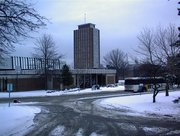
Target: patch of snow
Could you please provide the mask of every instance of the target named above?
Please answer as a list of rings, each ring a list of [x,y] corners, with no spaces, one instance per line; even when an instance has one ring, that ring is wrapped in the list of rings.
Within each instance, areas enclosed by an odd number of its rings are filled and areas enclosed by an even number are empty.
[[[121,129],[121,131],[122,131],[124,135],[129,135],[130,133],[134,135],[137,135],[138,130],[134,124],[126,123],[118,123],[118,125]]]
[[[157,134],[168,131],[168,129],[167,128],[155,127],[151,128],[147,127],[144,127],[143,129],[146,133],[148,135],[153,134]]]
[[[180,135],[180,130],[173,130],[175,131],[171,131],[166,134],[167,135]]]
[[[83,129],[81,127],[76,134],[76,136],[83,136]]]
[[[51,132],[49,135],[50,136],[59,136],[63,135],[63,133],[65,129],[65,127],[60,125],[58,126],[52,131]]]
[[[98,134],[94,132],[89,135],[91,136],[104,136],[99,134]]]
[[[9,106],[8,108],[8,104],[0,104],[0,118],[1,116],[0,123],[1,124],[0,131],[0,135],[3,136],[11,135],[15,135],[19,136],[20,135],[24,135],[26,132],[28,127],[28,130],[33,124],[33,119],[35,115],[35,114],[40,112],[40,108],[31,106],[22,106],[15,104],[11,104],[10,108]]]
[[[134,125],[127,123],[118,123],[118,126],[122,127],[120,128],[126,131],[137,131],[137,129]]]
[[[104,99],[95,101],[94,105],[95,104],[99,106],[101,106],[105,108],[109,108],[117,110],[120,109],[122,110],[123,109],[127,111],[134,111],[134,113],[131,112],[130,114],[136,115],[153,114],[158,114],[168,116],[175,116],[180,118],[180,103],[173,103],[173,100],[179,97],[180,97],[180,91],[176,91],[174,92],[169,92],[170,96],[165,96],[165,92],[161,93],[159,93],[156,97],[156,103],[153,103],[152,100],[152,94],[148,94],[129,96],[120,97],[108,98]],[[126,111],[125,114],[127,114]]]
[[[115,87],[101,87],[101,89],[100,87],[101,91],[118,91],[126,89],[123,87],[125,86],[117,86]]]

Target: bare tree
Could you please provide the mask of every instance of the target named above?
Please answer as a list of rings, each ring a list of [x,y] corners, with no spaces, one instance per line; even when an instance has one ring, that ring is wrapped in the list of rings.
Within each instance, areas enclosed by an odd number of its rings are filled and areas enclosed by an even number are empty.
[[[147,29],[143,29],[142,33],[141,31],[140,33],[137,38],[138,38],[139,42],[138,50],[135,51],[137,52],[144,56],[145,57],[144,59],[152,64],[154,63],[154,59],[155,59],[153,54],[154,50],[154,35],[152,30],[145,28]]]
[[[4,57],[6,55],[12,51],[14,47],[14,44],[19,43],[20,39],[26,37],[30,37],[29,33],[32,32],[33,32],[40,28],[40,27],[45,26],[45,22],[43,21],[48,20],[44,17],[39,15],[33,7],[33,5],[26,2],[27,1],[21,0],[1,0],[0,3],[0,59],[1,61]]]
[[[47,85],[49,73],[49,70],[53,70],[52,67],[51,62],[55,60],[60,60],[63,56],[62,54],[58,53],[57,48],[53,39],[51,35],[45,34],[43,36],[38,39],[37,40],[35,44],[33,56],[40,59],[40,61],[43,61],[42,65],[43,64],[42,68],[44,73],[43,73],[45,76],[45,88],[47,91]]]
[[[165,68],[166,66],[166,74],[172,72],[174,68],[174,64],[170,67],[168,64],[168,59],[171,58],[176,58],[179,52],[179,48],[172,46],[171,45],[177,41],[178,36],[176,28],[174,25],[170,25],[166,28],[158,27],[158,29],[156,29],[156,32],[151,31],[151,29],[144,29],[138,36],[138,37],[140,44],[139,44],[137,52],[143,55],[144,55],[144,57],[142,63],[148,63],[148,65],[151,65],[155,67],[151,67],[151,72],[153,69],[152,75],[150,75],[154,78],[159,75],[160,70],[162,76],[162,67]],[[155,86],[153,98],[153,102],[155,102],[155,98],[158,93],[158,91],[156,87]],[[168,89],[166,89],[166,96],[168,96]],[[170,73],[173,74],[175,73]]]
[[[104,56],[104,62],[108,68],[112,68],[116,69],[117,73],[116,75],[116,79],[117,81],[120,77],[121,75],[122,77],[123,78],[124,78],[126,74],[128,66],[129,66],[128,58],[127,54],[122,51],[119,49],[114,49]]]
[[[154,33],[152,30],[153,29],[147,29],[149,28],[143,29],[143,30],[138,36],[139,44],[138,49],[135,51],[137,52],[144,56],[144,60],[149,62],[153,64],[159,64],[166,65],[167,63],[167,59],[173,56],[175,56],[179,53],[180,49],[174,46],[172,46],[178,39],[178,33],[176,28],[174,25],[170,24],[167,28],[163,28],[160,26],[159,26]]]
[[[156,33],[155,36],[154,40],[155,48],[154,55],[158,60],[160,62],[165,65],[168,63],[168,58],[175,57],[178,53],[179,55],[180,50],[180,46],[179,48],[172,45],[178,40],[178,32],[175,26],[170,24],[167,28],[158,27],[160,28],[158,28]]]

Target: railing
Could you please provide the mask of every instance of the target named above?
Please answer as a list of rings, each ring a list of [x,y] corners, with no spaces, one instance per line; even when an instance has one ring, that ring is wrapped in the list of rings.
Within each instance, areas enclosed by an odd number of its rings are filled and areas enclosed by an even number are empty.
[[[70,71],[74,74],[115,74],[116,72],[116,70],[110,69],[74,69]]]

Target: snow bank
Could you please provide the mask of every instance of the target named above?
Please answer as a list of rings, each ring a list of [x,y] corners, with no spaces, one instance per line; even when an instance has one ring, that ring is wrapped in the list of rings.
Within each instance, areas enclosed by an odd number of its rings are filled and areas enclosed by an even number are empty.
[[[120,91],[124,90],[124,86],[119,86],[115,87],[102,87],[98,90],[93,90],[90,88],[81,90],[77,89],[78,88],[68,90],[60,91],[49,90],[47,91],[43,90],[39,91],[34,91],[18,92],[11,92],[11,98],[26,97],[34,97],[41,96],[39,97],[48,96],[57,96],[61,95],[76,94],[94,93],[98,92],[109,91]],[[0,92],[0,98],[7,98],[9,97],[9,93],[7,92]]]
[[[3,136],[11,135],[15,135],[19,136],[20,135],[24,135],[26,133],[27,129],[29,129],[33,123],[33,119],[35,115],[35,114],[40,112],[40,109],[36,107],[30,106],[24,106],[16,104],[11,104],[10,108],[9,106],[8,108],[8,104],[0,104],[0,125],[1,123],[0,131],[0,135]]]
[[[109,98],[96,101],[95,104],[106,108],[117,109],[115,110],[121,109],[125,109],[130,111],[134,111],[133,115],[134,114],[139,115],[139,113],[148,114],[157,114],[164,115],[169,116],[167,115],[173,116],[180,117],[180,102],[178,103],[174,103],[173,100],[179,98],[180,96],[180,91],[175,91],[177,92],[169,92],[170,96],[165,96],[165,92],[161,93],[158,94],[156,98],[156,103],[153,103],[152,100],[152,94],[147,94],[131,96],[117,97],[113,98]]]

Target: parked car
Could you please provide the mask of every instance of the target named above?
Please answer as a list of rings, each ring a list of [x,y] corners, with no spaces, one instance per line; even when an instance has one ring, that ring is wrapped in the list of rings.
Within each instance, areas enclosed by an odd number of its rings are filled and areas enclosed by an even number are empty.
[[[93,85],[92,88],[92,90],[99,90],[100,88],[101,87],[97,84],[98,85]]]
[[[115,85],[113,84],[107,84],[106,87],[115,87]]]

